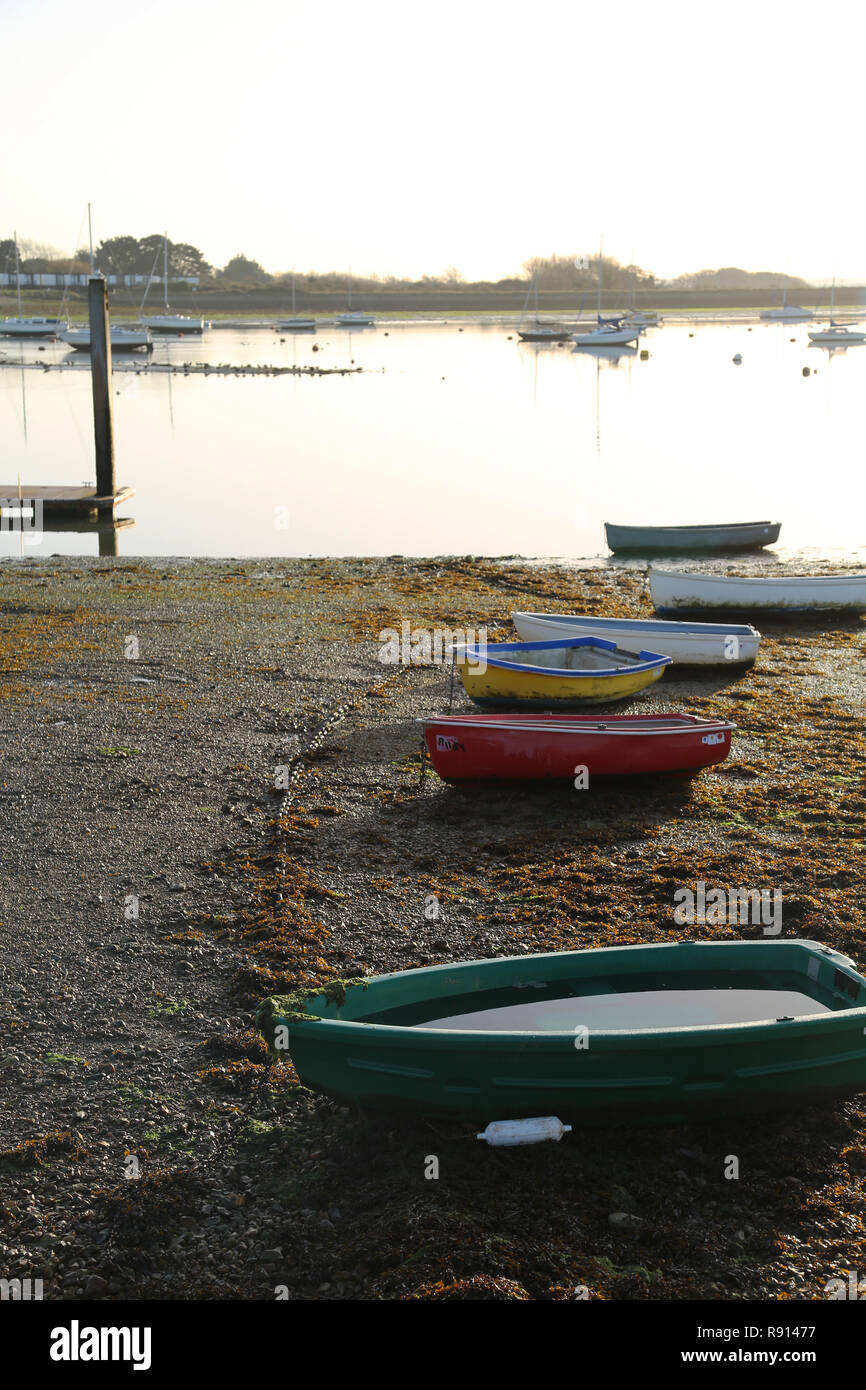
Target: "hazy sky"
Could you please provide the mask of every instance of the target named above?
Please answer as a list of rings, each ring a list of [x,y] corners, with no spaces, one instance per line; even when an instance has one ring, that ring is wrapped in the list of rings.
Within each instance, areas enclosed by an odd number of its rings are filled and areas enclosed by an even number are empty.
[[[534,4],[464,0],[421,5],[401,0],[302,3],[298,0],[79,0],[0,0],[3,54],[0,237],[13,233],[71,250],[81,236],[85,203],[92,201],[95,237],[167,230],[173,239],[193,242],[217,266],[240,250],[272,269],[337,269],[415,275],[457,266],[467,277],[511,275],[530,255],[595,250],[603,230],[605,252],[665,276],[716,265],[783,270],[817,280],[866,278],[863,176],[864,11],[852,3],[751,0],[709,5],[682,0],[535,0]]]

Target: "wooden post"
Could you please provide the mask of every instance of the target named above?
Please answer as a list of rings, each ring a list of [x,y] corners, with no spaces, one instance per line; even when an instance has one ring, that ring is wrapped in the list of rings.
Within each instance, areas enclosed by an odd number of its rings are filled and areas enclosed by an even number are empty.
[[[96,463],[97,496],[113,498],[116,492],[112,408],[112,375],[109,313],[106,281],[100,277],[92,277],[89,281],[88,301],[89,305],[90,347]]]

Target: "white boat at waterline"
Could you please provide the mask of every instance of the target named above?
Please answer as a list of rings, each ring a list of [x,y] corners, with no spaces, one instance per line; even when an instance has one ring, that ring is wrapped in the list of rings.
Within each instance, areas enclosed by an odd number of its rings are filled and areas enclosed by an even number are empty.
[[[752,610],[769,611],[866,611],[866,574],[848,575],[791,575],[768,578],[709,574],[677,570],[664,570],[651,566],[649,572],[650,587],[654,609],[661,612],[699,609],[744,612]]]
[[[26,338],[56,337],[60,330],[68,326],[67,320],[59,318],[35,317],[29,318],[19,317],[0,320],[0,335]]]
[[[294,271],[292,271],[292,312],[290,317],[278,321],[277,326],[278,330],[292,332],[316,332],[316,320],[311,316],[297,315],[296,310],[296,288]]]
[[[644,326],[626,325],[621,317],[606,319],[602,317],[601,308],[602,274],[603,261],[602,252],[602,244],[600,244],[597,284],[597,327],[585,332],[575,332],[573,336],[576,347],[604,347],[633,344],[637,344]]]
[[[808,336],[812,344],[821,345],[832,345],[836,346],[861,344],[866,342],[866,332],[852,329],[846,325],[831,321],[826,329],[809,331]]]
[[[812,343],[831,346],[854,345],[866,342],[866,332],[858,331],[851,328],[846,324],[840,323],[834,318],[835,296],[835,281],[831,289],[829,319],[828,328],[808,331],[808,337]]]
[[[762,311],[759,318],[763,321],[774,322],[799,322],[811,320],[815,315],[810,311],[796,305],[788,305],[787,300],[787,289],[784,289],[781,306]]]
[[[662,322],[661,317],[657,311],[644,311],[632,309],[625,317],[624,322],[625,326],[639,327],[643,328],[660,326]]]
[[[347,285],[347,305],[345,310],[335,315],[335,325],[349,327],[356,327],[375,326],[376,321],[373,315],[367,312],[352,309],[352,283],[351,268]]]
[[[22,310],[20,259],[16,231],[14,237],[18,313],[16,317],[10,317],[0,321],[0,334],[11,337],[26,337],[30,338],[55,337],[60,329],[68,326],[67,320],[60,318],[53,318],[41,316],[25,317]]]
[[[112,352],[127,351],[153,348],[152,338],[147,328],[128,328],[117,325],[110,325],[110,339]],[[67,328],[57,334],[58,339],[77,351],[89,351],[91,344],[90,327],[86,326],[77,328]]]
[[[527,612],[513,612],[510,616],[520,638],[525,641],[567,640],[571,636],[594,636],[626,648],[634,644],[671,657],[673,664],[692,666],[726,666],[752,664],[757,656],[761,634],[749,625],[669,621],[654,619],[627,619]]]
[[[579,347],[606,347],[620,345],[637,344],[641,330],[618,321],[609,321],[599,320],[597,327],[584,333],[574,333],[574,342]]]
[[[201,334],[211,325],[206,320],[185,315],[171,313],[160,315],[150,315],[143,317],[142,322],[151,332],[174,334]]]
[[[164,238],[163,258],[164,262],[164,313],[153,315],[143,316],[144,305],[151,282],[152,276],[148,280],[140,309],[141,323],[148,329],[154,332],[172,334],[202,334],[209,325],[204,319],[172,312],[169,302],[168,287],[168,237],[166,232]]]
[[[373,316],[362,311],[355,311],[347,310],[335,315],[335,323],[340,326],[356,327],[361,326],[374,326],[376,321]]]
[[[535,343],[544,342],[568,342],[571,338],[573,329],[557,321],[542,319],[539,315],[537,280],[537,273],[534,272],[526,297],[517,330],[518,337],[522,341]],[[527,319],[527,310],[530,298],[534,294],[534,319]]]

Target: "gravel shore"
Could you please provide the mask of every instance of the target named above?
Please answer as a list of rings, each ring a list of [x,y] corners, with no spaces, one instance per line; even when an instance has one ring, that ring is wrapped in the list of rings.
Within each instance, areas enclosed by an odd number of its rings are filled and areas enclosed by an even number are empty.
[[[457,1123],[365,1117],[302,1089],[287,1062],[272,1068],[252,1023],[256,1002],[270,993],[343,976],[506,952],[676,939],[672,893],[688,883],[781,888],[785,934],[820,938],[866,965],[864,893],[866,626],[859,618],[770,621],[753,671],[661,681],[639,706],[732,716],[740,727],[730,761],[687,784],[460,793],[421,773],[417,719],[448,701],[448,676],[436,667],[395,672],[378,661],[378,633],[403,623],[510,633],[509,609],[547,607],[626,615],[651,614],[642,570],[461,558],[197,561],[54,558],[4,562],[0,630],[3,863],[0,899],[0,1278],[42,1278],[46,1298],[570,1299],[579,1288],[603,1299],[822,1298],[826,1282],[862,1265],[866,1115],[860,1099],[822,1110],[675,1129],[590,1130],[537,1150],[494,1152]],[[298,766],[292,801],[282,811],[277,768]],[[340,715],[312,755],[297,761],[325,718]],[[724,1177],[730,1154],[740,1157],[739,1180]],[[439,1158],[439,1179],[424,1177],[430,1155]]]

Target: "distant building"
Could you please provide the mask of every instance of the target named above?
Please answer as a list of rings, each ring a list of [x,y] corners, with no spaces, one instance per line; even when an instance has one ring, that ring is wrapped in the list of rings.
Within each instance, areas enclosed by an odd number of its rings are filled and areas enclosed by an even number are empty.
[[[41,287],[56,288],[86,287],[90,277],[88,273],[68,273],[64,274],[41,272],[30,272],[22,271],[20,277],[22,288],[28,287],[37,288]],[[109,287],[147,285],[149,276],[142,274],[120,276],[110,275],[104,278]],[[169,283],[197,288],[199,284],[199,277],[169,276]],[[18,278],[12,273],[0,272],[0,286],[14,286]],[[163,277],[154,276],[150,283],[155,286],[164,284]]]

